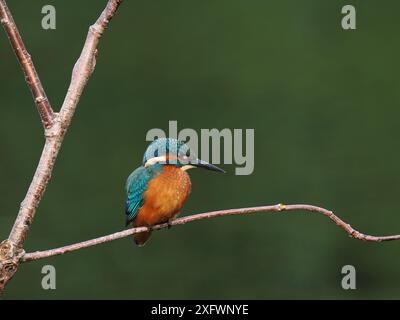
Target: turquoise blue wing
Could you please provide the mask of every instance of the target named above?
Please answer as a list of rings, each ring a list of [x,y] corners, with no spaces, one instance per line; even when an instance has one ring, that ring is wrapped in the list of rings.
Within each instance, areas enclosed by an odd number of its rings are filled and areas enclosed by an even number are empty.
[[[133,171],[127,180],[126,188],[127,194],[126,208],[125,212],[126,214],[126,225],[132,222],[135,218],[137,214],[139,209],[143,206],[144,200],[144,192],[146,191],[149,181],[154,177],[154,171],[148,169],[144,167],[140,167]]]

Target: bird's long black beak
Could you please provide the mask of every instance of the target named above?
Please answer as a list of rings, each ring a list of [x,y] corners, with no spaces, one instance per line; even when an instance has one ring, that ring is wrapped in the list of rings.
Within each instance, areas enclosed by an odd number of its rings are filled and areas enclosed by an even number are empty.
[[[226,171],[214,165],[202,160],[198,159],[194,160],[196,161],[191,161],[190,164],[196,167],[219,172],[226,173]]]

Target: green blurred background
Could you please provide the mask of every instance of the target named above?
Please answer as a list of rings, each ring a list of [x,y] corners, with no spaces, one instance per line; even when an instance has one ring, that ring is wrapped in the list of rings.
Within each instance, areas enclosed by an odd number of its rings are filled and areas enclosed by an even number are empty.
[[[255,128],[255,170],[251,176],[234,176],[234,165],[226,165],[227,176],[197,170],[192,172],[193,192],[184,209],[184,215],[218,209],[282,203],[308,203],[329,208],[362,232],[381,235],[400,233],[400,217],[397,202],[400,192],[400,152],[398,148],[400,101],[398,66],[400,43],[398,37],[400,1],[351,1],[357,11],[357,31],[344,31],[341,27],[341,8],[350,1],[293,0],[141,1],[125,0],[100,44],[96,70],[86,88],[63,146],[52,178],[26,241],[26,251],[52,248],[121,230],[124,222],[125,180],[129,173],[140,164],[146,146],[145,135],[150,128],[168,129],[168,120],[177,120],[179,128]],[[316,214],[284,213],[219,218],[197,222],[156,233],[144,248],[136,248],[128,238],[66,255],[24,264],[8,287],[3,299],[24,298],[52,299],[61,298],[120,298],[124,299],[195,298],[225,299],[244,298],[264,299],[269,298],[398,298],[400,287],[400,242],[376,244],[353,240],[326,218]],[[5,35],[0,33],[0,238],[7,237],[37,164],[44,140],[37,112],[19,67]],[[61,104],[69,83],[72,67],[79,54],[89,26],[98,16],[107,1],[7,0],[35,63],[50,100],[56,110]],[[41,288],[41,268],[48,263],[57,268],[57,290],[47,292]],[[355,265],[357,272],[357,290],[344,291],[341,287],[341,267],[348,264]],[[57,30],[46,31],[41,28],[41,8],[48,3],[57,8]]]

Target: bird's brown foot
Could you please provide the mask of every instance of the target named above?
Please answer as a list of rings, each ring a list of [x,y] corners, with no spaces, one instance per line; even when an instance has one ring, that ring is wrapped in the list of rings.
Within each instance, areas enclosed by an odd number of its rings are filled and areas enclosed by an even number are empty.
[[[168,228],[167,226],[168,230],[172,228],[172,219],[169,219],[167,223],[168,224]]]

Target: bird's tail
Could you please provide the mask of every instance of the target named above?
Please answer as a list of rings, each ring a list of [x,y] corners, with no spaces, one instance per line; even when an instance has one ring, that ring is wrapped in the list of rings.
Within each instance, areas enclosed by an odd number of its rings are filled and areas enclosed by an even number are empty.
[[[147,231],[143,232],[137,233],[133,235],[135,243],[140,247],[145,245],[146,241],[148,240],[151,235],[152,231]]]

